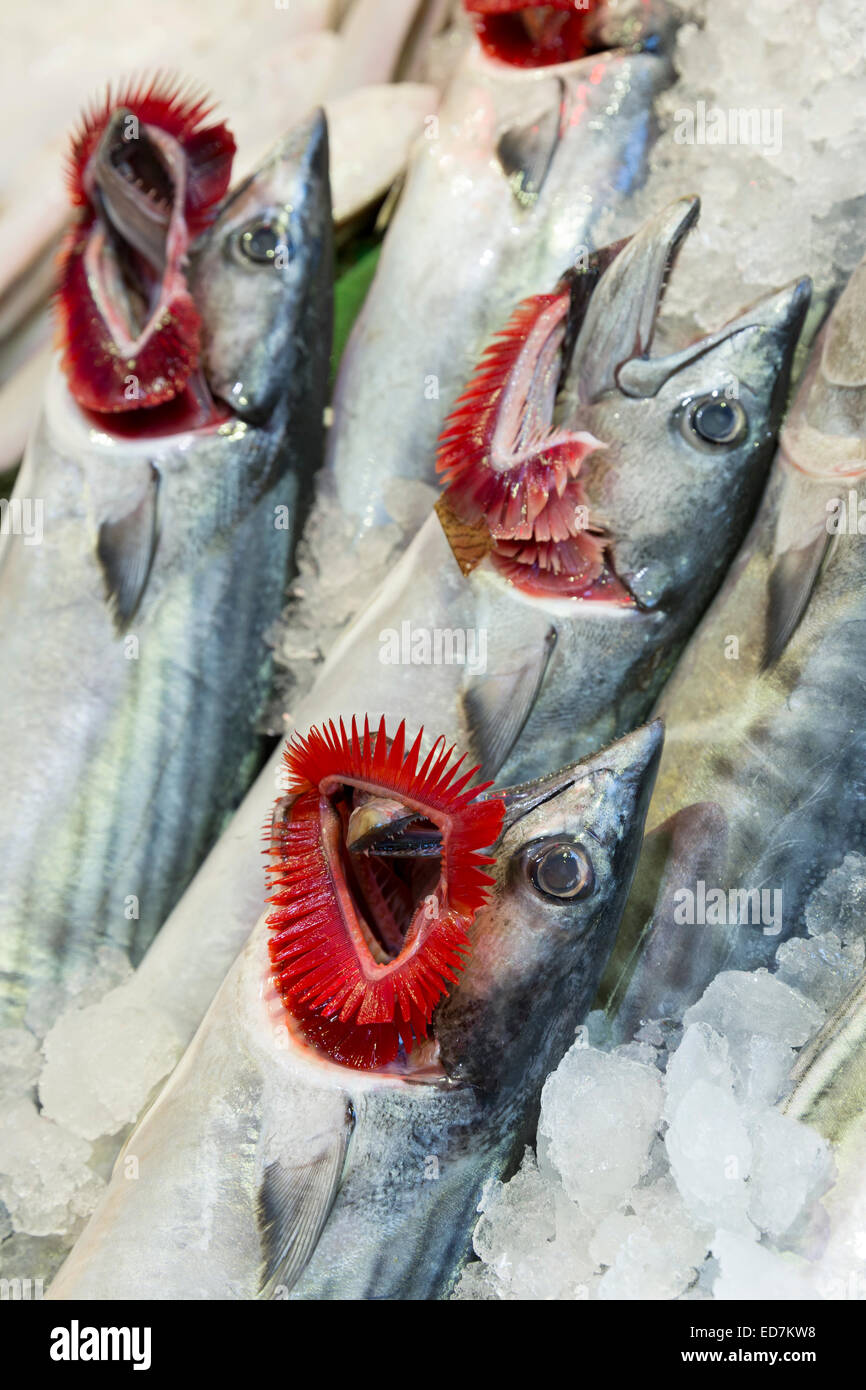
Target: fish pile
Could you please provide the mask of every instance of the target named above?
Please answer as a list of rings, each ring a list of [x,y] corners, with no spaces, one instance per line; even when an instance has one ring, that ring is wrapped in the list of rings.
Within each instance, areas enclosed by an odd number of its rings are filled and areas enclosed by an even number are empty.
[[[22,466],[0,506],[0,719],[5,742],[0,909],[0,1272],[62,1299],[661,1299],[866,1297],[866,1256],[855,1236],[866,1207],[866,796],[862,776],[862,504],[866,467],[866,224],[849,169],[862,137],[859,105],[821,132],[821,199],[811,186],[817,136],[790,104],[803,62],[786,30],[787,0],[759,0],[738,33],[700,0],[552,0],[355,0],[347,6],[303,0],[268,56],[275,74],[299,76],[294,96],[268,112],[247,64],[209,55],[224,118],[195,84],[113,76],[73,129],[66,161],[67,204],[45,203],[59,248],[53,270],[16,262],[0,299],[0,465]],[[866,58],[843,54],[848,0],[820,0],[814,106],[824,115]],[[38,356],[50,289],[56,333],[50,364]],[[794,213],[771,224],[768,206],[789,185]],[[761,81],[769,110],[739,111]]]

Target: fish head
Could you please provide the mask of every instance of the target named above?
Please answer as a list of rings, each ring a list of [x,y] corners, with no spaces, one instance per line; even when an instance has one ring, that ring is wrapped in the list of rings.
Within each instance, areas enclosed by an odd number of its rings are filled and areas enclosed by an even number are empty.
[[[567,271],[553,291],[521,301],[501,334],[488,346],[469,386],[453,408],[440,438],[437,468],[447,488],[438,511],[464,573],[485,559],[505,580],[536,600],[559,598],[665,612],[699,610],[712,593],[757,503],[787,389],[791,360],[809,300],[810,284],[805,279],[768,296],[721,329],[673,353],[652,354],[661,297],[680,245],[699,214],[697,198],[682,198],[649,220],[633,237],[593,252],[585,264]]]
[[[107,432],[140,438],[195,429],[220,429],[234,417],[259,426],[272,418],[291,388],[303,393],[318,354],[309,335],[318,328],[326,357],[330,347],[330,205],[326,126],[321,112],[293,131],[241,186],[227,196],[235,145],[225,124],[205,124],[211,108],[205,100],[159,81],[108,93],[103,103],[87,113],[73,140],[68,183],[77,214],[62,250],[57,305],[61,361],[72,399]]]
[[[404,723],[389,740],[382,719],[376,733],[352,720],[351,732],[331,724],[294,740],[285,753],[292,776],[291,794],[277,803],[271,837],[269,944],[273,983],[286,1008],[287,1028],[296,1041],[339,1065],[404,1077],[419,1084],[470,1084],[493,1092],[513,1081],[540,1082],[564,1053],[592,1000],[616,936],[637,858],[663,737],[660,721],[638,730],[598,754],[549,777],[500,793],[470,784],[477,768],[461,774],[441,739],[421,759],[422,731],[408,748]]]
[[[588,457],[580,475],[591,526],[604,535],[617,576],[641,609],[668,611],[680,607],[692,594],[711,591],[754,510],[769,462],[789,383],[791,361],[810,298],[811,283],[805,278],[766,296],[720,329],[675,352],[654,356],[652,349],[662,294],[680,245],[698,216],[698,199],[682,198],[653,217],[619,250],[598,281],[580,326],[564,391],[563,414],[600,442]]]
[[[543,1080],[567,1049],[590,1006],[614,943],[639,853],[645,819],[663,742],[663,726],[657,721],[622,738],[602,752],[546,778],[505,792],[504,828],[494,851],[493,888],[471,927],[469,956],[462,977],[434,1014],[433,1029],[442,1068],[453,1082],[464,1082],[489,1091]]]
[[[273,417],[291,389],[295,395],[311,388],[309,343],[318,342],[330,350],[330,290],[332,274],[332,238],[327,125],[320,109],[286,136],[245,181],[223,203],[215,220],[191,250],[189,284],[202,319],[202,362],[210,391],[238,417],[259,426]]]

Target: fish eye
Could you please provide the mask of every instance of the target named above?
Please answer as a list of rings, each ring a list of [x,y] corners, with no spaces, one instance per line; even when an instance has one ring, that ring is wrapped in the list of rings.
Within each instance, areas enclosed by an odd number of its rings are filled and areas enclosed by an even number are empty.
[[[748,422],[745,410],[738,400],[730,399],[719,392],[714,392],[708,395],[688,402],[682,416],[681,428],[684,436],[688,441],[704,449],[730,447],[741,442],[747,431]]]
[[[279,268],[286,265],[292,259],[293,249],[291,243],[280,221],[275,216],[263,215],[253,219],[244,226],[237,230],[233,238],[233,249],[238,260],[255,265],[275,265]]]
[[[539,894],[551,901],[573,901],[588,897],[593,890],[595,882],[592,863],[583,845],[573,840],[550,840],[529,849],[526,868],[530,882]]]

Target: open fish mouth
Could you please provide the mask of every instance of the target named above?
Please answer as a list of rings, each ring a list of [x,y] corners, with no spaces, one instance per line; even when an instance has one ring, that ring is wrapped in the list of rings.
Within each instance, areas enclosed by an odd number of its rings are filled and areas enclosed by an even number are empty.
[[[478,798],[490,784],[468,786],[479,768],[460,771],[466,756],[456,759],[441,737],[421,761],[422,729],[407,750],[405,720],[389,743],[383,718],[374,736],[366,718],[362,735],[354,718],[349,732],[331,723],[292,741],[284,753],[290,776],[289,796],[277,805],[269,848],[270,955],[276,983],[291,1025],[310,1045],[345,1066],[364,1069],[410,1065],[410,1055],[430,1038],[434,1009],[463,969],[469,929],[491,881],[483,869],[494,861],[483,852],[499,838],[504,810],[500,797]]]
[[[534,67],[575,60],[583,56],[590,49],[592,36],[589,21],[597,0],[587,0],[581,5],[574,0],[554,0],[542,5],[527,4],[520,0],[465,0],[465,8],[472,16],[479,42],[489,56],[517,67]]]
[[[437,510],[464,574],[487,556],[492,567],[527,595],[609,603],[625,608],[642,606],[618,570],[610,530],[594,515],[585,490],[584,463],[608,447],[588,430],[577,428],[581,416],[563,422],[560,394],[566,379],[587,377],[593,390],[582,392],[580,406],[589,407],[607,391],[620,389],[619,370],[648,353],[667,280],[685,233],[694,220],[693,200],[682,200],[686,210],[655,238],[620,292],[619,265],[632,259],[629,238],[588,255],[586,265],[566,271],[552,293],[531,296],[518,305],[504,329],[484,351],[471,383],[457,401],[439,437],[436,468],[445,489]],[[583,366],[588,357],[592,364],[591,378]]]
[[[580,475],[583,461],[602,444],[591,433],[556,427],[553,422],[557,394],[573,343],[572,284],[567,276],[552,294],[533,296],[519,304],[505,328],[484,353],[473,381],[457,402],[440,436],[437,469],[446,487],[445,502],[464,527],[487,529],[493,566],[518,587],[531,594],[603,599],[627,605],[632,599],[616,575],[605,531],[591,521]]]
[[[229,186],[235,144],[224,124],[204,125],[211,110],[205,99],[160,81],[107,93],[104,103],[87,112],[73,140],[68,169],[69,192],[80,213],[62,248],[57,306],[64,367],[72,394],[85,410],[117,418],[109,423],[122,430],[121,417],[128,416],[137,433],[213,424],[228,417],[226,408],[211,397],[201,366],[201,322],[186,280],[187,255],[193,239],[208,226]]]

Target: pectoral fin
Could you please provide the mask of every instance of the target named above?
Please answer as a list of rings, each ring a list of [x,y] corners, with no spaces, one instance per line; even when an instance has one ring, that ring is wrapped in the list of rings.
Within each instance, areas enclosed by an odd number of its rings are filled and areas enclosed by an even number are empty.
[[[538,645],[527,653],[523,661],[508,671],[476,676],[463,692],[462,698],[472,754],[480,760],[485,776],[493,778],[505,761],[518,738],[539,694],[556,641],[556,631],[552,626]]]
[[[102,522],[98,532],[97,555],[104,577],[107,597],[117,631],[123,633],[139,606],[147,583],[158,541],[158,507],[159,473],[151,463],[148,478],[141,496],[128,512],[116,520]]]
[[[767,670],[779,659],[803,617],[815,586],[829,556],[835,537],[822,529],[804,546],[790,549],[780,554],[775,561],[768,580],[769,591],[762,670]]]
[[[347,1106],[344,1122],[310,1139],[308,1153],[301,1162],[294,1155],[276,1159],[265,1168],[257,1199],[257,1216],[263,1257],[258,1298],[271,1299],[278,1288],[290,1291],[309,1261],[326,1222],[340,1185],[348,1143],[354,1124],[352,1108]]]

